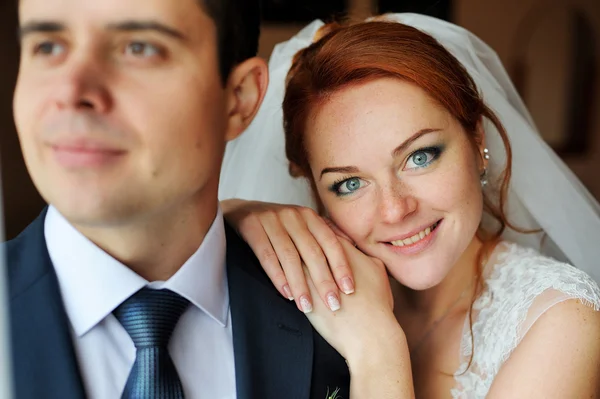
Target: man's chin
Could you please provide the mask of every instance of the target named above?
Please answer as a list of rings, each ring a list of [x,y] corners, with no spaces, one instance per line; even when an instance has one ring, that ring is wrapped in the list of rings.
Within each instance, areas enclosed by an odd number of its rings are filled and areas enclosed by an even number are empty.
[[[77,203],[61,203],[60,201],[50,202],[67,221],[77,228],[89,229],[110,228],[115,228],[127,224],[127,221],[132,219],[131,207],[119,206],[112,204],[100,204],[96,203],[92,204],[86,204],[81,202]]]

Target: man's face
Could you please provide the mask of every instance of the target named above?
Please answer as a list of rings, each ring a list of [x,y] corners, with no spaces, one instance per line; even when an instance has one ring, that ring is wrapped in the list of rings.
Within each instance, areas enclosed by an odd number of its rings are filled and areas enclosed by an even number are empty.
[[[213,21],[194,0],[20,0],[20,23],[22,38],[22,54],[14,101],[15,120],[27,167],[40,193],[74,224],[93,226],[119,225],[140,220],[203,198],[216,197],[220,165],[223,153],[228,120],[226,90],[222,88],[218,70],[216,28]]]

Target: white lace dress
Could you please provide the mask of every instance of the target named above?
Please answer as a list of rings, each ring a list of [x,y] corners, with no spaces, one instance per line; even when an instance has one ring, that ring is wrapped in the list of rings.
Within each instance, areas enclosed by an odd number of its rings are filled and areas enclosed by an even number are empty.
[[[502,242],[495,249],[484,271],[485,288],[483,293],[475,302],[473,308],[472,340],[467,316],[462,336],[461,351],[461,365],[455,374],[456,386],[451,392],[453,398],[467,399],[485,398],[497,373],[530,328],[541,315],[553,306],[568,299],[578,299],[583,303],[596,309],[600,309],[600,288],[587,274],[572,266],[541,255],[535,250],[522,247],[514,243]],[[471,354],[474,353],[471,366],[466,370]]]

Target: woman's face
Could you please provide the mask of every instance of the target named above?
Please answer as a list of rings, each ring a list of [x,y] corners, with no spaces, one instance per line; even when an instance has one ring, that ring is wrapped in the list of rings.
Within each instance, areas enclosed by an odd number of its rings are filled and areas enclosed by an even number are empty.
[[[417,87],[397,79],[385,78],[341,90],[316,107],[307,124],[306,139],[312,173],[320,197],[331,218],[357,245],[364,252],[383,261],[394,278],[407,287],[418,290],[430,288],[441,282],[473,240],[482,216],[483,201],[479,175],[483,169],[481,154],[474,149],[460,124],[444,109]]]

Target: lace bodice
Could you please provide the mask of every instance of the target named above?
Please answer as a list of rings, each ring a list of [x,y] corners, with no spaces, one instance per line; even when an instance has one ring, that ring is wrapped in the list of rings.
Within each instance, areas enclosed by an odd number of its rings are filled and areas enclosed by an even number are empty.
[[[497,373],[530,328],[543,313],[556,304],[568,299],[578,299],[583,303],[596,309],[600,310],[600,288],[587,274],[572,266],[541,255],[535,250],[522,247],[514,243],[502,242],[495,249],[484,271],[485,290],[473,305],[473,314],[472,339],[467,316],[463,331],[460,356],[461,364],[455,375],[456,386],[451,392],[453,398],[467,399],[484,398],[487,394]],[[471,366],[466,370],[472,352],[474,353]]]

